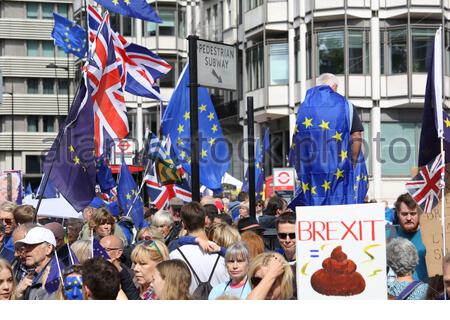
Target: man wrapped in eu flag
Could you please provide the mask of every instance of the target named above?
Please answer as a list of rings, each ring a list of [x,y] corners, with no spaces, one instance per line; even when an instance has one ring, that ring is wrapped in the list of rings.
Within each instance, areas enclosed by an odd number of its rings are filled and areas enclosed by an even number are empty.
[[[357,180],[355,172],[367,172],[358,166],[365,166],[364,160],[357,161],[361,151],[363,127],[354,107],[348,100],[337,92],[338,80],[334,74],[324,73],[317,80],[318,85],[308,90],[304,101],[298,110],[296,125],[289,157],[289,163],[296,168],[297,173],[300,183],[296,198],[291,202],[290,207],[303,206],[333,205],[358,203],[363,201],[355,191],[360,187],[356,183],[368,183],[368,177],[362,173]]]

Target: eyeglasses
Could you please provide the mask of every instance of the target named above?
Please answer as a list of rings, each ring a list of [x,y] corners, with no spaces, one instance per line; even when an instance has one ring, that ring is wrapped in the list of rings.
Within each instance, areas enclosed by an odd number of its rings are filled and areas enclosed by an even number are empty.
[[[406,216],[411,215],[413,217],[417,215],[419,213],[416,211],[402,211],[404,212],[400,212],[400,215],[403,217],[408,217]]]
[[[153,237],[151,236],[143,236],[139,238],[138,241],[152,241],[153,239]]]
[[[252,287],[255,287],[261,282],[262,278],[260,277],[253,276],[250,280]]]
[[[122,248],[105,248],[107,247],[103,248],[106,250],[104,251],[110,252],[111,251],[118,250],[122,250]]]
[[[278,236],[279,238],[285,240],[289,235],[289,239],[295,239],[295,233],[278,233]]]
[[[2,221],[6,224],[12,224],[13,220],[14,219],[8,218],[0,218],[0,221]]]
[[[159,255],[163,256],[163,255],[160,249],[156,243],[155,241],[143,241],[143,244],[146,246],[153,247],[151,246],[155,247],[155,248]]]

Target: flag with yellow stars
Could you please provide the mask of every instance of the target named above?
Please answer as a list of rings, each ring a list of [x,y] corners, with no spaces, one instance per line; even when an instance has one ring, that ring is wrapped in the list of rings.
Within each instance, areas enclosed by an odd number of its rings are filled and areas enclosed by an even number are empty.
[[[200,183],[210,189],[215,190],[221,189],[221,179],[228,169],[230,160],[230,156],[227,142],[224,138],[220,124],[211,99],[206,88],[199,86],[198,91],[199,139],[199,153]],[[189,85],[189,72],[187,63],[182,73],[165,112],[163,118],[161,127],[164,136],[169,137],[176,157],[183,167],[187,174],[191,175],[190,124],[190,97],[188,83]]]
[[[143,202],[139,192],[139,189],[128,167],[125,162],[122,162],[119,179],[117,190],[117,196],[119,204],[125,216],[129,213],[137,230],[141,229],[144,224],[144,215]]]
[[[298,110],[297,119],[289,157],[289,164],[295,167],[300,183],[296,198],[293,202],[297,205],[311,206],[316,205],[349,204],[355,203],[354,176],[352,164],[352,154],[350,133],[351,123],[351,113],[352,107],[343,96],[333,91],[330,86],[325,85],[312,88],[308,90],[304,101]]]
[[[425,166],[437,157],[441,153],[440,142],[438,135],[438,128],[443,130],[443,144],[445,152],[445,163],[450,163],[450,116],[440,107],[435,105],[435,93],[434,60],[434,56],[432,53],[429,58],[427,81],[426,85],[423,112],[418,163],[419,167]],[[438,112],[442,112],[442,119],[443,123],[438,122],[440,117],[436,116]],[[434,46],[434,41],[430,43]]]
[[[91,95],[92,89],[87,89],[87,76],[83,72],[83,77],[80,82],[80,85],[65,122],[46,157],[43,166],[44,175],[49,175],[49,179],[57,189],[72,206],[78,212],[86,208],[95,196],[96,174],[96,169],[94,151],[94,116]]]
[[[123,15],[140,19],[157,23],[162,23],[161,19],[148,2],[147,0],[95,0],[96,2],[112,12],[114,12]]]
[[[365,162],[364,156],[362,150],[359,155],[358,160],[354,169],[354,175],[355,179],[354,184],[355,199],[355,203],[364,203],[365,197],[366,197],[369,185],[369,178],[367,168]]]
[[[68,54],[72,54],[80,58],[84,58],[86,54],[88,48],[87,39],[87,34],[85,30],[74,22],[56,13],[53,13],[54,19],[54,27],[51,35],[54,40],[55,45],[61,48]]]

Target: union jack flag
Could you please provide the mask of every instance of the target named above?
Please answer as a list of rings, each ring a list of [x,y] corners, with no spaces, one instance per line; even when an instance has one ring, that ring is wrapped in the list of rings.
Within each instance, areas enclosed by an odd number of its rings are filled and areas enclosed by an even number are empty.
[[[125,91],[138,96],[146,97],[152,99],[163,100],[160,95],[159,88],[156,84],[157,79],[171,71],[172,66],[151,51],[144,47],[133,43],[128,42],[125,38],[118,33],[113,32],[113,41],[117,56],[122,66],[123,70],[121,77]],[[91,43],[102,22],[102,18],[95,8],[90,5],[88,7],[88,22],[89,38]]]
[[[85,69],[87,73],[89,81],[93,89],[92,97],[94,112],[94,128],[95,154],[97,157],[106,152],[108,152],[115,139],[122,139],[126,137],[129,131],[127,114],[124,96],[122,89],[120,62],[116,60],[116,54],[113,43],[113,33],[109,23],[109,15],[107,12],[93,41],[87,64]]]
[[[188,184],[186,180],[184,179],[182,184],[161,185],[156,177],[155,168],[152,168],[153,173],[146,175],[144,179],[146,183],[147,189],[148,194],[151,201],[158,209],[166,208],[170,199],[177,197],[186,202],[190,202],[192,199],[192,195]]]
[[[418,174],[414,177],[412,181],[406,183],[407,190],[418,204],[424,213],[430,213],[433,208],[439,203],[439,195],[441,176],[445,169],[442,159],[442,153],[425,166],[421,168]]]

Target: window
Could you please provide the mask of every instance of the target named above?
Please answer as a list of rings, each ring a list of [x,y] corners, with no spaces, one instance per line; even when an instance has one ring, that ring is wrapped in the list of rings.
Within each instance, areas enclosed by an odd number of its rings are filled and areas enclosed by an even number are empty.
[[[380,72],[381,74],[385,74],[385,52],[384,48],[385,42],[384,36],[386,34],[382,31],[380,31]]]
[[[66,18],[68,18],[68,5],[66,4],[58,4],[57,7],[57,12],[61,15]]]
[[[406,30],[392,30],[388,32],[389,38],[389,42],[391,51],[390,56],[391,57],[390,62],[390,74],[406,73],[407,69],[407,58],[406,35]]]
[[[381,150],[382,172],[383,175],[398,176],[409,176],[411,169],[417,164],[417,146],[418,136],[420,133],[419,124],[413,123],[381,123],[381,137],[385,139],[381,141]]]
[[[39,56],[39,41],[33,40],[27,40],[27,56],[35,57]]]
[[[58,93],[60,94],[67,95],[68,93],[68,81],[65,79],[59,79],[58,82]]]
[[[162,77],[159,79],[160,83],[160,87],[174,87],[175,85],[175,67],[176,61],[174,60],[166,59],[166,62],[172,66],[172,70],[166,75],[163,77]]]
[[[27,3],[26,7],[27,11],[27,18],[32,19],[37,19],[38,17],[38,3]]]
[[[63,49],[61,48],[54,47],[55,50],[57,50],[57,57],[62,58],[66,58],[67,56],[67,55]]]
[[[306,79],[311,79],[312,75],[312,55],[311,51],[312,45],[311,43],[312,39],[311,34],[310,32],[306,34]]]
[[[251,10],[263,4],[263,0],[249,0],[245,1],[241,1],[244,3],[244,11],[246,12]]]
[[[52,79],[43,79],[43,93],[46,94],[54,94],[54,80]]]
[[[121,32],[123,36],[132,36],[133,23],[131,18],[126,16],[122,16],[122,25]]]
[[[349,45],[349,74],[363,74],[363,64],[365,59],[363,47],[364,43],[364,37],[362,31],[349,31],[349,37],[348,41]]]
[[[39,155],[27,155],[26,158],[26,173],[29,174],[35,173],[37,174],[41,173],[41,159]]]
[[[152,22],[146,22],[146,27],[145,34],[148,36],[155,36],[156,34],[156,30],[157,24]]]
[[[206,24],[205,28],[206,32],[206,35],[205,35],[207,39],[210,39],[211,30],[210,30],[212,26],[211,17],[211,8],[208,8],[206,11],[207,15],[206,20]]]
[[[38,116],[27,116],[27,132],[38,132],[38,124],[39,120]]]
[[[247,80],[247,87],[248,91],[252,91],[263,87],[264,68],[263,63],[264,65],[264,53],[262,45],[258,45],[246,50],[246,58]]]
[[[412,29],[412,58],[413,62],[412,66],[413,72],[426,72],[426,61],[427,49],[429,42],[434,40],[436,29]]]
[[[211,24],[212,40],[215,41],[217,40],[217,34],[218,14],[217,10],[218,10],[217,4],[213,6],[213,12]]]
[[[318,33],[317,41],[318,67],[318,74],[327,73],[340,74],[344,73],[344,31],[328,31]]]
[[[54,57],[54,49],[55,51],[54,43],[51,41],[42,41],[42,45],[43,55],[45,57]]]
[[[178,14],[178,37],[184,39],[186,36],[186,14],[184,10],[185,9],[179,9]]]
[[[42,3],[42,15],[43,19],[53,19],[53,17],[54,5],[51,3]]]
[[[159,13],[160,18],[164,21],[163,22],[159,24],[159,35],[164,36],[171,36],[175,35],[175,12],[174,10],[166,9],[161,9]]]
[[[288,62],[289,61],[288,56],[288,43],[278,43],[276,44],[271,44],[269,49],[270,65],[270,85],[284,85],[288,84],[288,79],[289,75],[288,70],[289,69]]]
[[[39,92],[39,81],[38,79],[30,78],[28,79],[27,80],[27,93],[30,94],[38,94]]]
[[[299,38],[300,37],[296,36],[294,42],[295,40],[295,62],[296,66],[295,73],[295,78],[296,82],[299,82],[300,80],[301,68],[301,56],[300,47]]]
[[[227,5],[226,22],[226,28],[230,28],[232,25],[231,26],[232,13],[231,0],[226,0]]]
[[[54,128],[55,118],[54,116],[43,116],[43,131],[46,132],[54,132]]]

